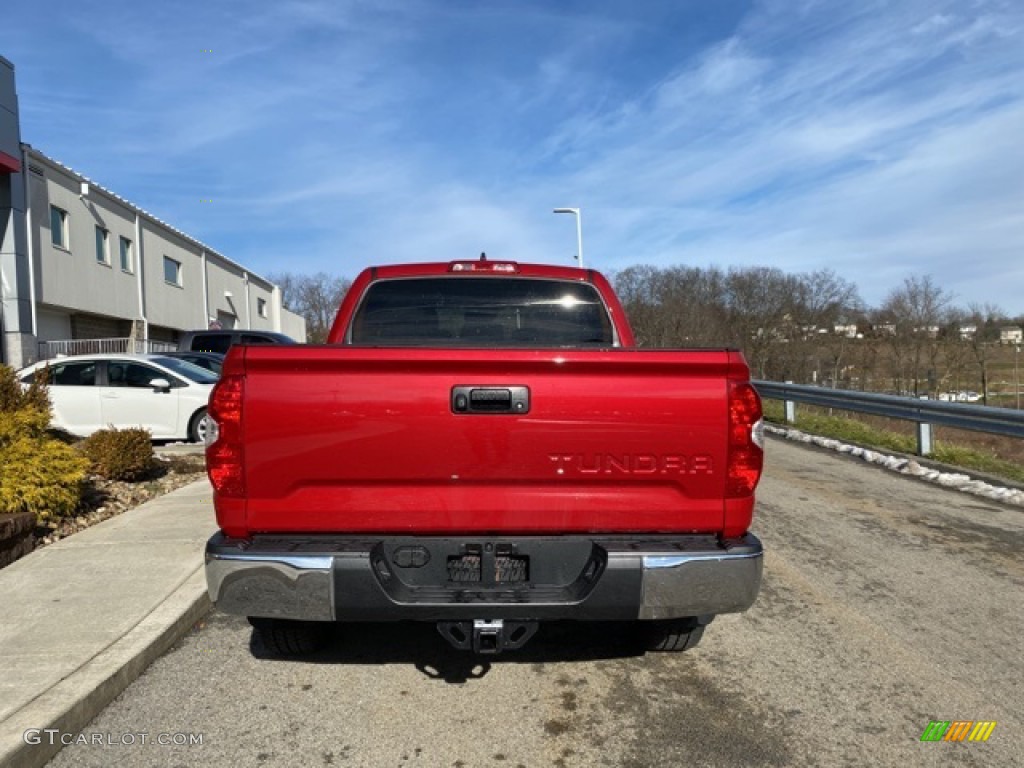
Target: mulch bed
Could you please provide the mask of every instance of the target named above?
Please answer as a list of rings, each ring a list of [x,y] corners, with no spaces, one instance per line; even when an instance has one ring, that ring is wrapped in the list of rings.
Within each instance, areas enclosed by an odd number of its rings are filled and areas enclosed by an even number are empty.
[[[87,476],[81,502],[74,514],[36,526],[34,533],[34,548],[38,549],[131,509],[159,496],[182,487],[205,477],[204,457],[200,454],[173,455],[156,453],[153,470],[144,477],[132,482],[108,480],[95,475]]]

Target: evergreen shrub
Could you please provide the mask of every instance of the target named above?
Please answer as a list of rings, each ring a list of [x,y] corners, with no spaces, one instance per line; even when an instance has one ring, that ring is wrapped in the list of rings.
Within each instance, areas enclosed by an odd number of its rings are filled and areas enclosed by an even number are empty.
[[[82,452],[89,460],[92,471],[108,480],[133,481],[145,476],[153,469],[154,457],[150,431],[140,428],[117,429],[112,427],[95,432],[82,442],[80,448]]]
[[[36,515],[37,522],[73,513],[79,503],[88,462],[77,450],[47,435],[50,418],[50,407],[44,377],[37,377],[27,389],[18,384],[14,370],[7,366],[0,366],[0,514],[30,511]]]

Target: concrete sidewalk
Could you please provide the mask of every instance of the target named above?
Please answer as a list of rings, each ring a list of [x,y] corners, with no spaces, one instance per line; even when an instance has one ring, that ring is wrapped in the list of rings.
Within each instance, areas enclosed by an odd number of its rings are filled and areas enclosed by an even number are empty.
[[[59,743],[53,746],[44,732],[40,744],[27,744],[25,733],[31,729],[56,729],[68,739],[79,734],[87,724],[210,608],[202,566],[204,543],[216,528],[209,483],[203,479],[37,551],[0,570],[0,768],[44,765],[59,749]]]

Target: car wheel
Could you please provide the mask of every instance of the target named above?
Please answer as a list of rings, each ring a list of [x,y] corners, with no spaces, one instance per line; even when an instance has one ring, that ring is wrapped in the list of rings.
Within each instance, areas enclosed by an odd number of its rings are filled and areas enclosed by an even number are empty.
[[[643,627],[646,650],[665,652],[681,652],[693,648],[699,643],[706,625],[710,620],[702,621],[696,618],[677,619],[645,622]]]
[[[188,438],[190,442],[200,443],[204,442],[209,429],[209,418],[207,414],[207,409],[203,408],[196,412],[190,421],[188,432]]]
[[[253,649],[259,655],[283,657],[308,655],[322,648],[329,638],[328,623],[320,622],[249,617],[249,622],[254,627]]]

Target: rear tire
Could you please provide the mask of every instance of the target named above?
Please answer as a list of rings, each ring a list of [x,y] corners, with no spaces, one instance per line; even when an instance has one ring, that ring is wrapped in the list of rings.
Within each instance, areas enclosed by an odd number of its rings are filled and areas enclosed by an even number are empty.
[[[698,618],[676,619],[644,622],[643,627],[645,646],[647,650],[658,652],[681,652],[694,648],[699,642],[708,621],[701,622]]]
[[[250,617],[249,622],[253,626],[256,639],[266,653],[271,656],[286,657],[306,655],[312,654],[324,646],[328,638],[328,624],[323,622],[313,622],[279,619],[273,619]]]
[[[197,443],[203,443],[209,427],[207,412],[207,408],[202,408],[193,415],[189,423],[188,432],[188,438],[190,442]]]

